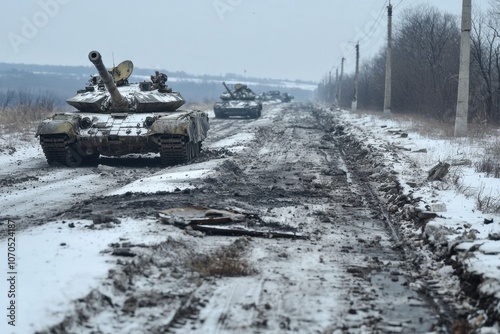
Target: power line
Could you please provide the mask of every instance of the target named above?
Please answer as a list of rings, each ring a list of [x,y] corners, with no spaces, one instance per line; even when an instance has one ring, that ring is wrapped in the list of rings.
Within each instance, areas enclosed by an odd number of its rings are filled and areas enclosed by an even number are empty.
[[[358,38],[357,43],[361,44],[362,45],[367,41],[372,40],[372,38],[375,34],[377,31],[376,27],[380,25],[382,20],[385,18],[385,12],[387,3],[388,5],[388,0],[385,0],[382,7],[379,10],[374,22],[373,22],[368,30],[363,31],[363,35]],[[355,50],[354,46],[346,57],[350,58],[350,57],[355,51]],[[375,44],[377,44],[381,38],[383,38],[382,34],[377,40]],[[368,19],[370,16],[369,15],[365,21],[363,21],[367,23]],[[372,9],[373,9],[376,3],[376,1],[372,7]]]
[[[400,5],[404,0],[400,0],[399,3],[393,6],[394,9]]]
[[[375,26],[377,26],[384,17],[386,5],[388,1],[389,0],[385,0],[383,5],[376,18],[374,23],[372,25],[368,31],[372,34],[370,34],[365,32],[365,35],[359,40],[363,40],[366,38],[371,38],[375,32]]]
[[[355,44],[359,43],[361,45],[366,41],[370,40],[377,31],[378,30],[374,28],[379,25],[385,16],[385,11],[389,0],[384,0],[383,6],[380,9],[375,17],[375,21],[371,25],[369,29],[362,31],[362,35],[358,36],[357,40],[356,42],[352,41],[353,45],[352,49],[350,49],[348,53],[337,57],[335,61],[330,70],[331,71],[336,68],[338,68],[338,63],[341,62],[342,58],[346,58],[350,64],[350,58],[356,52]],[[363,26],[369,23],[369,18],[373,17],[372,12],[379,0],[375,0],[370,8],[370,12],[363,22]],[[377,42],[383,37],[378,37]],[[404,0],[400,0],[399,4]]]

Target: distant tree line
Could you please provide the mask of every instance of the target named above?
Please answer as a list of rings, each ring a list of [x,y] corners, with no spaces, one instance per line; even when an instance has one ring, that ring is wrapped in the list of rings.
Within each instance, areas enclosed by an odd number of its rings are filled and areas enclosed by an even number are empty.
[[[446,121],[454,120],[457,98],[460,45],[460,17],[439,11],[435,6],[422,5],[403,11],[394,27],[392,47],[392,111],[396,113],[411,113]],[[470,99],[469,116],[471,120],[500,124],[500,0],[493,0],[490,9],[483,13],[475,11],[471,36]],[[360,67],[358,91],[358,109],[383,110],[385,83],[385,45],[377,55],[363,62]],[[334,103],[337,83],[327,75],[318,86],[317,93],[319,99],[330,103]],[[340,106],[350,108],[354,90],[354,74],[343,76]]]
[[[46,90],[24,89],[19,90],[11,89],[4,90],[0,90],[0,112],[10,108],[37,109],[48,111],[53,111],[57,104],[58,100],[52,92]]]
[[[57,66],[13,64],[0,63],[0,111],[8,106],[14,106],[20,104],[27,106],[26,101],[43,103],[49,96],[54,106],[67,109],[73,109],[66,104],[65,100],[75,95],[78,90],[85,87],[92,74],[96,72],[95,68],[80,66],[75,67],[63,66]],[[313,82],[295,80],[291,82],[275,79],[248,78],[234,74],[227,74],[221,77],[204,75],[200,76],[190,76],[183,72],[172,72],[162,71],[168,74],[169,79],[167,83],[172,89],[179,92],[189,103],[208,102],[216,102],[223,91],[222,81],[248,83],[249,87],[257,93],[266,92],[270,90],[279,90],[290,93],[298,100],[310,100],[314,94],[310,87],[315,87]],[[131,83],[149,80],[150,76],[155,71],[144,69],[136,68],[129,80]]]

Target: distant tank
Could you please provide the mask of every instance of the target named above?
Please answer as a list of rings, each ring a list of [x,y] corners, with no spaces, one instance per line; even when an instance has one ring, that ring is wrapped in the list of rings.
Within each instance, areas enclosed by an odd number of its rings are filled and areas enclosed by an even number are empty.
[[[285,92],[281,94],[280,99],[282,102],[287,103],[285,102],[290,102],[294,97],[294,96],[286,92]]]
[[[224,82],[222,83],[226,90],[227,91],[219,96],[222,101],[214,103],[214,112],[216,118],[227,118],[233,116],[239,116],[253,118],[257,118],[261,116],[262,104],[255,100],[257,95],[244,84],[235,84],[232,91]]]
[[[56,114],[40,123],[36,132],[49,165],[62,165],[74,167],[84,164],[95,164],[100,155],[111,156],[121,156],[134,153],[160,153],[162,165],[172,165],[189,162],[200,153],[202,141],[206,138],[209,127],[208,114],[198,110],[176,110],[186,102],[180,93],[174,91],[166,85],[167,75],[156,71],[151,80],[133,84],[127,82],[133,70],[133,62],[125,61],[108,71],[104,65],[100,53],[92,50],[87,57],[94,64],[99,74],[92,76],[87,86],[66,102],[77,109],[77,111]]]
[[[288,93],[286,92],[283,93],[278,90],[273,90],[266,92],[262,93],[257,96],[257,99],[264,102],[272,101],[279,102],[290,102],[294,97]]]

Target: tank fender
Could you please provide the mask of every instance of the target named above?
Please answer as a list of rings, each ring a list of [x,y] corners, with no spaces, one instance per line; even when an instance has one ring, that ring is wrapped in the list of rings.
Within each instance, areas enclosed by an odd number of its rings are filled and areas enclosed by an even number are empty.
[[[176,119],[164,119],[160,118],[156,120],[148,131],[148,135],[160,134],[179,135],[188,136],[190,141],[200,142],[206,138],[209,127],[208,115],[205,113],[200,113],[197,118],[194,114],[190,113]]]
[[[59,120],[52,118],[54,119],[48,119],[41,122],[38,126],[35,136],[44,135],[66,134],[71,138],[76,138],[79,120],[78,118],[75,118],[63,120]]]

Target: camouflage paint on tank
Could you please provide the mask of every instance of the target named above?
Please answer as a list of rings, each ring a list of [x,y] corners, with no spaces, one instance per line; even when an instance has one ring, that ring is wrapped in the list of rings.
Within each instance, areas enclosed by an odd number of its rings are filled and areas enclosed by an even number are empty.
[[[131,61],[122,62],[119,66],[108,71],[104,66],[100,54],[96,51],[90,51],[89,58],[99,71],[99,76],[93,76],[85,89],[81,90],[66,102],[79,111],[57,114],[41,122],[38,127],[36,135],[40,137],[41,144],[49,164],[60,164],[70,166],[78,166],[90,158],[93,162],[99,155],[120,156],[132,153],[160,153],[162,163],[166,165],[188,162],[201,152],[201,142],[206,138],[209,127],[208,114],[199,110],[178,110],[185,102],[180,93],[172,91],[166,84],[167,75],[157,72],[151,76],[151,81],[129,84],[127,80],[133,66]],[[118,71],[121,64],[129,73],[125,76]],[[113,81],[118,78],[119,86]]]
[[[235,84],[232,91],[224,82],[222,83],[226,90],[220,97],[221,101],[215,103],[214,108],[215,118],[226,118],[235,116],[242,117],[256,118],[260,117],[262,109],[262,104],[254,99],[256,99],[256,94],[244,84]]]

